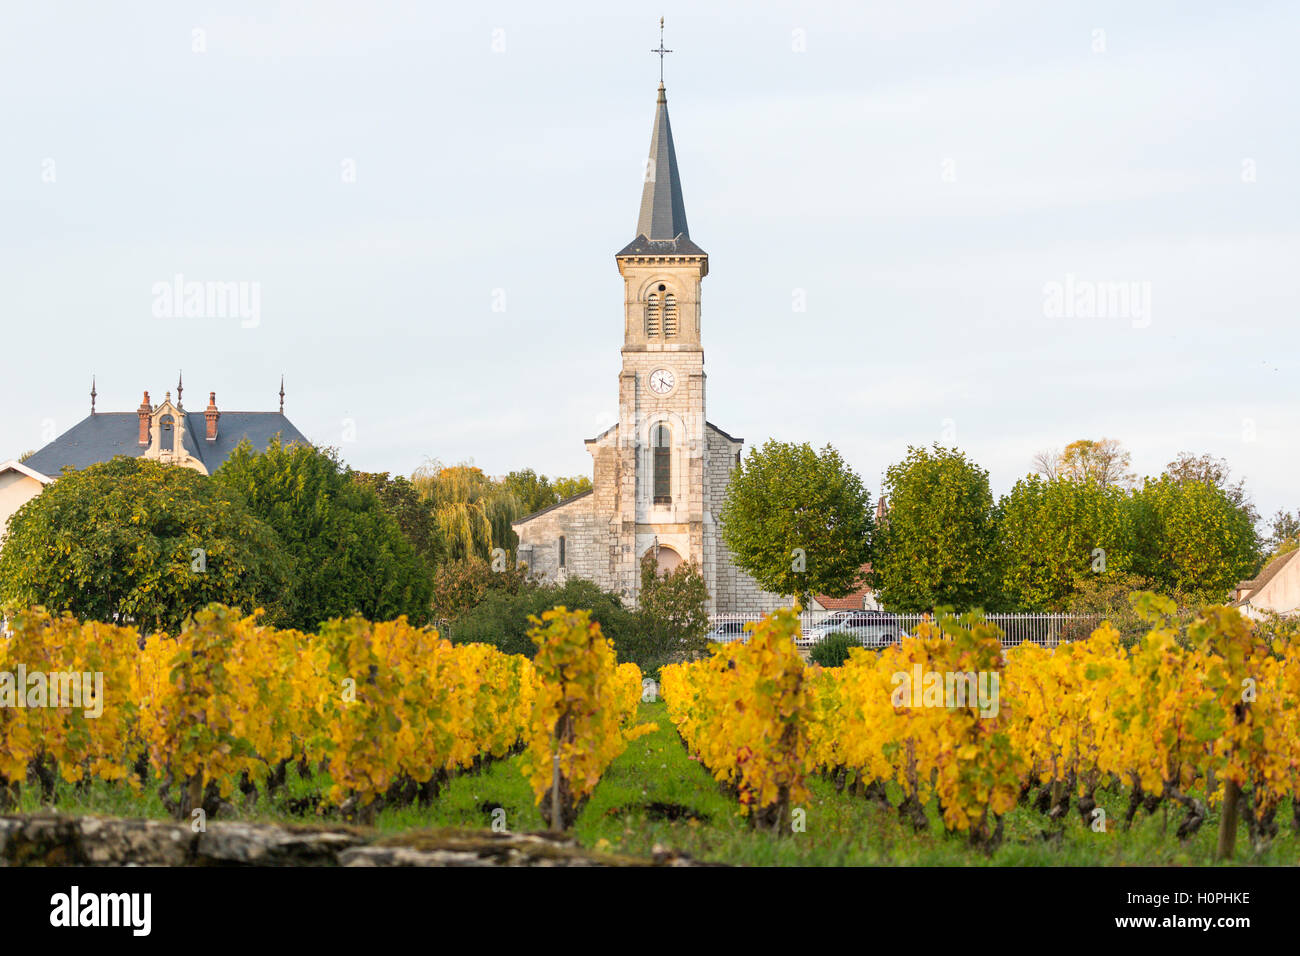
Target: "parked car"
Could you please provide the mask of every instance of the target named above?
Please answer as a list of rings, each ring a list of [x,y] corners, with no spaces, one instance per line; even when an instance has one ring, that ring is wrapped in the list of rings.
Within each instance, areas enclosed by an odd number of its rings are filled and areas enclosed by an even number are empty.
[[[905,634],[894,615],[887,612],[869,610],[844,612],[842,616],[827,619],[810,628],[804,634],[800,644],[813,645],[832,633],[844,633],[859,639],[863,646],[877,648],[899,642]]]
[[[745,621],[719,622],[706,636],[707,642],[730,642],[744,639]]]

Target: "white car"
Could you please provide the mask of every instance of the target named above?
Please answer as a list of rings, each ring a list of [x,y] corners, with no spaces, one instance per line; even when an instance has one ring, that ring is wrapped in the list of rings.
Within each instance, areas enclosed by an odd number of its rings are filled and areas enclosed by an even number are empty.
[[[745,636],[744,631],[745,625],[744,621],[719,622],[706,636],[706,640],[711,643],[725,643],[737,641],[743,641]]]
[[[858,639],[863,646],[871,648],[880,648],[899,642],[905,634],[894,615],[879,611],[852,611],[831,619],[824,620],[804,633],[801,644],[810,645],[817,643],[832,633],[842,633]]]

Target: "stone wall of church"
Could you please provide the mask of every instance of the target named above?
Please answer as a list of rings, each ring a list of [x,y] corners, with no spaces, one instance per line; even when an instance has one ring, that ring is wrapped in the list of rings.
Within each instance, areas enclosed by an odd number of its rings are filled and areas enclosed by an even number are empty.
[[[582,577],[608,587],[608,523],[597,520],[593,507],[594,495],[587,495],[566,504],[558,506],[535,517],[517,529],[520,537],[520,558],[526,561],[531,571],[546,581],[562,581],[568,577]],[[565,537],[565,567],[561,568],[559,562],[559,538]]]
[[[740,442],[731,440],[713,428],[707,428],[709,468],[706,495],[709,511],[713,519],[715,531],[712,535],[714,578],[712,586],[716,614],[760,614],[791,604],[787,597],[763,591],[750,575],[735,567],[729,552],[721,538],[720,514],[725,501],[728,484],[742,446]]]

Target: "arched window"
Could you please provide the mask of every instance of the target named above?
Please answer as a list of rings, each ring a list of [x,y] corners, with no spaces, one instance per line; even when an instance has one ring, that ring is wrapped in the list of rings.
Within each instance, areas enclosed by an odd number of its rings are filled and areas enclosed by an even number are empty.
[[[671,482],[671,455],[672,431],[669,425],[661,423],[655,426],[652,431],[653,467],[653,503],[657,505],[662,504],[671,504],[672,499]]]
[[[676,337],[678,330],[678,318],[677,305],[674,296],[670,293],[665,296],[663,311],[663,324],[665,337],[669,338]]]
[[[659,337],[661,328],[661,303],[658,294],[652,292],[647,299],[646,314],[646,337],[655,338]]]

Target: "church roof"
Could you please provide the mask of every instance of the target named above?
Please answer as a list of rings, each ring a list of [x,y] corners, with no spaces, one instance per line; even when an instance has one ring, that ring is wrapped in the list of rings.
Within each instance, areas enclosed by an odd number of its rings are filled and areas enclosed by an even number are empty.
[[[546,507],[517,519],[512,522],[512,527],[516,527],[554,510],[561,508],[578,500],[589,496],[593,494],[593,490],[589,489],[564,499],[552,505]]]
[[[640,235],[617,253],[615,258],[630,256],[707,256],[706,252],[684,235],[671,240],[650,240]]]
[[[90,415],[28,458],[23,464],[35,471],[56,478],[65,466],[78,470],[120,455],[140,458],[148,448],[138,443],[139,417],[136,412],[101,412]],[[283,443],[297,442],[311,444],[281,412],[257,412],[221,411],[217,439],[207,442],[204,411],[185,411],[186,427],[183,444],[186,451],[201,462],[211,475],[246,437],[258,451],[264,450],[278,433]]]
[[[637,225],[638,240],[679,242],[684,239],[694,253],[675,249],[669,250],[668,254],[703,254],[699,247],[690,242],[680,178],[669,119],[664,85],[660,83],[647,167]],[[630,254],[627,248],[620,255]]]
[[[735,437],[726,432],[714,424],[706,421],[706,426],[712,429],[726,439],[734,443],[743,444],[743,439]]]

